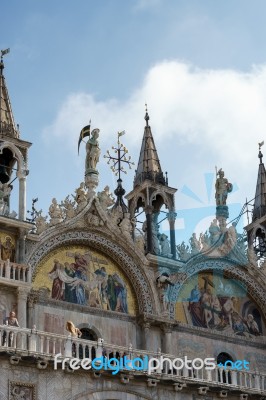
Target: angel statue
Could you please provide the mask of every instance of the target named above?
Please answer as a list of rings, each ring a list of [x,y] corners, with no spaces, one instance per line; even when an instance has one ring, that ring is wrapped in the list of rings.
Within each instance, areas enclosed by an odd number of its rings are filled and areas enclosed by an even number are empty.
[[[100,130],[96,128],[95,130],[94,128],[91,134],[91,138],[88,141],[86,145],[86,154],[85,169],[86,173],[96,171],[96,166],[99,161],[99,158],[101,150],[100,151],[98,139]]]

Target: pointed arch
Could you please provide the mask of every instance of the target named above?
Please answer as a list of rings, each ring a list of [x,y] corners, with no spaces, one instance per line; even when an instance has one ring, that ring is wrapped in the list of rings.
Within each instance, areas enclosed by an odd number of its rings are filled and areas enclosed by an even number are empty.
[[[0,143],[0,155],[6,147],[8,149],[12,152],[14,158],[17,160],[18,164],[18,171],[21,171],[25,169],[26,165],[25,159],[24,158],[21,152],[18,148],[18,147],[13,144],[14,143],[3,141],[5,142]]]

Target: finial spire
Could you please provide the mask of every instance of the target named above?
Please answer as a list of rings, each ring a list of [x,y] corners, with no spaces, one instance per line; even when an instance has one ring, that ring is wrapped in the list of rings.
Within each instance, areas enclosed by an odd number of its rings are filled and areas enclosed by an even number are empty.
[[[149,116],[147,107],[147,103],[145,103],[145,111],[146,111],[144,119],[146,120],[146,125],[148,128],[149,124],[148,122],[149,120]]]
[[[263,141],[259,143],[258,142],[259,148],[259,152],[258,157],[260,160],[260,164],[262,164],[262,161],[263,155],[261,151],[261,147],[264,145],[264,141]]]

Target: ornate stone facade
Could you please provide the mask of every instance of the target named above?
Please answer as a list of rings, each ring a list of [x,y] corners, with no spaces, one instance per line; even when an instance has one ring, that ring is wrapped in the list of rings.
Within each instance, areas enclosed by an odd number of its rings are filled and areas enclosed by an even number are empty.
[[[248,396],[262,400],[266,392],[266,334],[265,261],[257,262],[258,252],[250,245],[247,249],[245,237],[237,232],[236,224],[226,225],[229,210],[226,204],[227,195],[233,189],[220,169],[216,184],[216,216],[207,231],[198,237],[193,232],[189,243],[176,243],[175,232],[176,214],[174,196],[176,189],[169,187],[167,175],[163,174],[149,123],[149,116],[146,112],[144,138],[132,191],[127,196],[128,204],[123,203],[124,190],[119,179],[116,201],[96,167],[100,161],[99,130],[90,131],[90,125],[82,129],[88,137],[84,180],[75,191],[75,195],[69,195],[63,201],[53,198],[48,217],[37,210],[30,221],[25,221],[25,150],[31,145],[17,138],[1,138],[0,149],[7,148],[18,156],[20,186],[19,219],[6,213],[0,215],[0,235],[2,246],[0,266],[0,355],[1,360],[0,389],[0,400],[35,400],[104,400],[211,399],[219,397],[247,400]],[[183,365],[179,369],[172,366],[177,357],[214,358],[215,364],[213,371]],[[97,365],[90,369],[75,369],[71,363],[76,358],[93,360],[102,357],[108,367]],[[139,368],[146,358],[159,358],[168,357],[165,365],[151,371]],[[250,370],[223,369],[222,361],[245,360],[250,363]],[[132,366],[113,373],[114,357],[121,363],[127,356]],[[164,215],[170,230],[164,233],[158,217],[163,205],[167,210]],[[63,366],[61,361],[56,369],[55,358],[60,354],[68,359]],[[259,234],[253,221],[249,237],[255,238]],[[77,335],[69,335],[69,325],[76,327]],[[143,221],[138,220],[139,208],[143,208]],[[8,202],[7,196],[2,195],[2,203]],[[104,189],[97,192],[99,181]]]

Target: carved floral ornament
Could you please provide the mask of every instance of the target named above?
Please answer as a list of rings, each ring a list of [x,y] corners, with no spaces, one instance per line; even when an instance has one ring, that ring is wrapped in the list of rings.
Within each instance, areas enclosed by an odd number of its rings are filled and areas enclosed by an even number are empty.
[[[42,259],[50,253],[62,246],[72,244],[89,246],[93,249],[100,250],[101,252],[106,254],[115,261],[131,282],[136,296],[138,300],[138,304],[139,312],[151,313],[155,313],[155,304],[149,280],[146,274],[142,268],[143,263],[139,262],[137,263],[119,246],[108,239],[99,235],[100,234],[84,231],[69,231],[58,236],[49,237],[46,242],[41,244],[35,248],[28,261],[32,268],[33,276],[37,273],[36,269]]]

